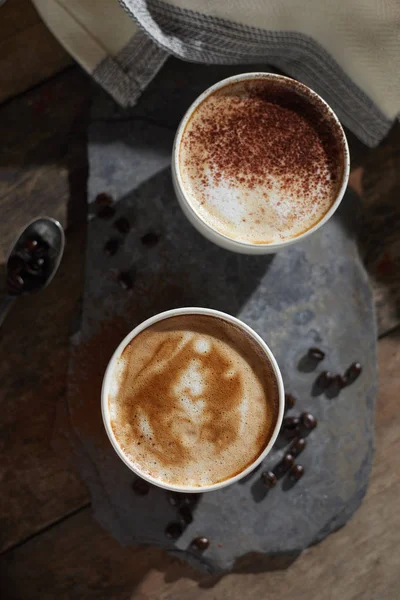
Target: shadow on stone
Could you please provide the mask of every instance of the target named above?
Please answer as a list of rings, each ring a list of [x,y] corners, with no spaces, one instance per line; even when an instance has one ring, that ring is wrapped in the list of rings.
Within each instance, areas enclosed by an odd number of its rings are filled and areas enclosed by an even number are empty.
[[[257,472],[259,472],[262,467],[262,463],[261,463],[246,476],[242,478],[239,482],[240,485],[242,485],[246,483],[252,479]]]
[[[297,369],[301,372],[308,373],[313,372],[316,368],[320,362],[313,359],[307,354],[305,354],[299,361],[297,367]]]

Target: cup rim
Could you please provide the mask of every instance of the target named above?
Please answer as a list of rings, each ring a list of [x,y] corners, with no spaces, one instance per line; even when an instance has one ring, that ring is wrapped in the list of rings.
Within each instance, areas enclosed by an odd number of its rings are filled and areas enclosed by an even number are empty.
[[[275,73],[261,72],[252,72],[234,75],[219,81],[202,92],[186,111],[178,127],[174,140],[172,156],[172,169],[176,184],[187,209],[194,220],[198,223],[223,246],[229,245],[232,249],[236,249],[240,252],[250,252],[256,248],[271,252],[291,245],[304,239],[316,231],[330,219],[337,209],[341,202],[347,188],[350,169],[350,154],[347,139],[342,126],[336,114],[326,101],[316,92],[303,83],[293,78]],[[187,196],[182,180],[179,163],[179,152],[181,140],[186,127],[193,113],[205,99],[219,89],[231,84],[248,79],[277,79],[289,82],[295,82],[296,86],[302,89],[318,103],[322,103],[338,127],[341,134],[341,141],[343,148],[343,169],[342,182],[334,202],[330,208],[320,220],[311,228],[295,237],[289,239],[271,243],[254,244],[234,239],[217,231],[202,219],[193,207]]]
[[[137,475],[148,482],[161,488],[172,491],[186,493],[201,493],[220,489],[238,481],[255,469],[265,458],[273,447],[281,427],[284,413],[284,388],[282,376],[276,360],[272,352],[261,336],[245,323],[236,317],[215,309],[196,307],[186,307],[164,311],[157,314],[142,322],[125,336],[114,352],[109,362],[104,375],[101,392],[101,408],[103,423],[110,442],[120,459]],[[134,465],[122,451],[115,437],[110,423],[108,395],[113,370],[116,360],[134,337],[155,323],[170,317],[186,314],[205,315],[217,317],[225,320],[243,329],[259,344],[267,356],[273,369],[278,388],[278,413],[274,429],[267,445],[257,458],[245,469],[236,475],[217,483],[205,486],[184,486],[167,484],[143,472]]]

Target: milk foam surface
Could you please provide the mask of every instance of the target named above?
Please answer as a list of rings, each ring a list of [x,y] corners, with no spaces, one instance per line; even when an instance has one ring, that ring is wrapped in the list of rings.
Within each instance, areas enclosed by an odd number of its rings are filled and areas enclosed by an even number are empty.
[[[216,317],[195,315],[186,315],[168,318],[148,328],[133,339],[116,362],[109,394],[109,404],[111,424],[115,437],[126,456],[139,470],[167,484],[199,487],[223,481],[241,472],[259,456],[271,438],[278,416],[278,388],[271,364],[260,346],[243,330]]]
[[[341,182],[343,157],[339,156],[340,139],[342,135],[334,120],[323,105],[310,111],[311,101],[296,89],[296,81],[287,89],[279,83],[260,80],[248,80],[228,85],[205,99],[191,117],[184,131],[179,151],[179,166],[182,183],[190,205],[200,218],[213,229],[230,238],[250,244],[268,244],[295,238],[317,224],[330,209],[336,198]]]

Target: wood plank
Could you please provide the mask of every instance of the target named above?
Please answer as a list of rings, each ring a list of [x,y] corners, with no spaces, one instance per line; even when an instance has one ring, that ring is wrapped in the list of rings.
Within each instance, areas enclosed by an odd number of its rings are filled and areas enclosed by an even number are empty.
[[[0,7],[0,102],[10,98],[49,78],[74,63],[70,55],[66,52],[41,20],[33,6],[29,0],[13,0]]]
[[[71,323],[76,316],[83,287],[83,258],[85,251],[86,179],[87,175],[86,128],[90,95],[90,85],[85,75],[77,68],[64,74],[0,108],[0,136],[12,129],[8,145],[1,150],[0,189],[0,263],[4,262],[6,252],[12,241],[26,222],[42,214],[54,216],[69,226],[66,251],[59,272],[49,288],[34,296],[19,299],[0,331],[0,405],[3,416],[0,427],[0,476],[2,493],[0,497],[0,549],[8,548],[88,502],[87,490],[70,467],[68,450],[62,445],[61,455],[54,450],[52,442],[59,446],[60,439],[52,440],[58,402],[63,402],[66,384]],[[0,288],[4,288],[4,263],[0,270],[1,281]],[[55,96],[58,102],[50,101]]]
[[[285,570],[265,571],[266,563],[262,558],[254,556],[241,566],[240,571],[221,577],[202,575],[158,550],[147,548],[122,548],[96,524],[89,509],[83,511],[16,549],[2,556],[0,560],[0,581],[9,599],[88,598],[121,600],[129,597],[138,600],[214,600],[256,598],[310,600],[330,599],[353,600],[396,600],[400,586],[400,572],[398,568],[398,549],[400,542],[400,515],[398,509],[398,499],[400,492],[400,462],[392,460],[400,453],[400,414],[398,410],[397,393],[400,386],[400,330],[380,341],[379,350],[381,385],[377,409],[376,432],[376,455],[369,489],[363,504],[349,524],[320,544],[307,550]]]
[[[52,80],[0,107],[0,139],[8,141],[0,149],[0,213],[3,217],[0,226],[0,262],[4,261],[5,256],[14,237],[24,224],[39,214],[47,213],[59,219],[64,225],[67,221],[67,209],[71,168],[77,171],[82,163],[81,158],[73,159],[77,139],[86,156],[86,124],[81,123],[81,115],[86,115],[86,122],[90,98],[90,79],[77,67],[51,79]],[[82,192],[87,183],[82,180]]]

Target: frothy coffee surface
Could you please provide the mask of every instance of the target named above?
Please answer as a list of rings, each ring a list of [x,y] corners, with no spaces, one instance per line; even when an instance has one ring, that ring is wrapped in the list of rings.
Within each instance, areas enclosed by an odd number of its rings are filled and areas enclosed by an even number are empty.
[[[297,237],[318,223],[334,203],[343,178],[343,133],[323,103],[315,100],[304,86],[293,80],[285,80],[252,79],[227,85],[206,98],[191,116],[183,134],[179,152],[179,167],[183,186],[193,209],[206,224],[227,237],[246,243],[257,244],[275,243]]]
[[[183,315],[166,319],[148,328],[135,337],[125,349],[114,367],[113,380],[109,395],[109,406],[112,430],[121,448],[130,461],[142,471],[167,484],[197,486],[210,485],[227,479],[242,471],[258,457],[270,440],[278,417],[278,388],[271,364],[260,346],[240,328],[216,317],[196,315]]]

